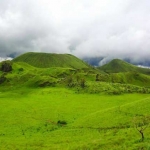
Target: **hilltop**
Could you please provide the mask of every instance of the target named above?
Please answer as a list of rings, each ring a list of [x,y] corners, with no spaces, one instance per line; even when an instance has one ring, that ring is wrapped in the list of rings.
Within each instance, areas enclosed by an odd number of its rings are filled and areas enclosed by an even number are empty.
[[[106,64],[98,68],[102,71],[103,71],[107,73],[113,73],[128,72],[136,72],[140,73],[147,74],[149,75],[150,73],[150,69],[146,68],[141,68],[131,64],[119,59],[115,59]]]
[[[78,58],[70,54],[61,54],[45,53],[40,53],[30,52],[19,56],[14,59],[13,58],[13,62],[24,62],[29,64],[35,67],[42,68],[58,67],[69,68],[81,69],[82,68],[88,68],[88,64],[87,64]]]

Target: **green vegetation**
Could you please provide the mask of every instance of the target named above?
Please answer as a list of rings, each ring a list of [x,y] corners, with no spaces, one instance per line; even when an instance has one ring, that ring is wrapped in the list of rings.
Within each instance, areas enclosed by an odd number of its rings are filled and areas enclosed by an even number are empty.
[[[37,89],[25,88],[13,89],[13,86],[11,91],[4,91],[0,93],[0,141],[1,149],[47,149],[118,149],[149,149],[150,131],[149,125],[144,131],[144,135],[145,137],[143,143],[141,140],[141,136],[135,127],[134,118],[140,116],[145,115],[145,116],[150,114],[149,108],[150,106],[150,95],[146,94],[126,94],[120,95],[90,94],[77,94],[72,90],[57,87]]]
[[[30,53],[26,53],[18,57],[13,60],[15,62],[25,62],[33,66],[41,68],[58,67],[70,68],[74,68],[78,69],[82,68],[86,68],[89,66],[86,63],[74,56],[69,54],[52,54],[44,53],[40,53],[28,52]]]
[[[115,59],[113,60],[107,64],[104,65],[98,68],[101,70],[108,73],[112,73],[127,72],[136,72],[150,75],[150,69],[142,68],[138,67],[124,61],[117,59]]]
[[[53,67],[47,66],[47,60],[52,56],[58,57],[59,55],[52,54],[48,55],[44,54],[27,53],[17,58],[11,62],[10,61],[0,63],[0,145],[0,149],[3,150],[11,149],[26,150],[42,150],[56,149],[65,150],[89,150],[96,149],[104,150],[108,149],[115,150],[146,150],[150,149],[150,82],[149,69],[144,70],[132,65],[116,60],[113,61],[119,63],[117,69],[115,65],[109,68],[109,73],[105,70],[90,67],[80,60],[78,65],[76,57],[69,55],[60,55],[59,59],[70,56],[70,66],[68,61],[60,67],[58,62],[54,58],[53,62]],[[33,61],[31,62],[27,59],[26,55],[34,57]],[[45,62],[39,61],[41,57]],[[34,64],[34,60],[38,66],[37,68]]]
[[[11,72],[12,70],[12,62],[10,61],[3,61],[0,66],[0,70],[3,72]]]
[[[97,74],[96,77],[96,81],[105,82],[115,83],[128,84],[138,85],[139,86],[150,87],[150,77],[149,75],[141,74],[143,73],[133,72],[122,72],[118,73],[104,74]]]

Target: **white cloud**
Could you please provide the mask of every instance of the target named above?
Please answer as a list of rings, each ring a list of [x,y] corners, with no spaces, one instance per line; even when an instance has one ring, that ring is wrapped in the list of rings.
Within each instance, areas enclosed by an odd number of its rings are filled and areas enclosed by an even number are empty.
[[[4,58],[0,57],[0,62],[8,60],[13,60],[11,59],[13,58],[9,57]]]
[[[91,56],[95,56],[118,57],[122,58],[127,57],[132,58],[135,62],[139,59],[148,59],[150,56],[150,18],[150,0],[126,0],[122,1],[118,0],[113,1],[111,0],[75,0],[77,1],[69,0],[25,0],[27,1],[19,0],[0,0],[0,56],[5,56],[15,52],[17,54],[29,51],[67,53],[71,53],[80,57]]]

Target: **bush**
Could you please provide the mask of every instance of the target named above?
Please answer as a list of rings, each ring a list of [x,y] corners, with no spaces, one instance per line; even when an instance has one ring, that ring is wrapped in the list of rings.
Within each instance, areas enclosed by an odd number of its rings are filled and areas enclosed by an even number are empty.
[[[99,74],[96,74],[96,81],[99,81]]]
[[[25,70],[22,68],[17,69],[21,72]]]
[[[6,81],[7,78],[3,75],[0,77],[0,84],[1,84]]]
[[[59,120],[57,123],[57,125],[67,125],[67,122],[63,120],[64,121]]]
[[[66,82],[68,87],[74,87],[76,85],[73,79],[73,76],[71,74],[68,78],[67,76]]]
[[[1,65],[1,66],[0,70],[4,72],[11,72],[12,70],[12,63],[9,61],[3,61]]]
[[[84,78],[82,80],[81,78],[80,85],[83,89],[85,86],[85,82],[86,82]]]

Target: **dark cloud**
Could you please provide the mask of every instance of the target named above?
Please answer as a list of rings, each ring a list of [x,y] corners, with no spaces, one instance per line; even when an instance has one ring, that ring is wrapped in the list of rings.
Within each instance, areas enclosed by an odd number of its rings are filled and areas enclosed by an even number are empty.
[[[150,0],[126,0],[122,1],[118,0],[114,1],[110,0],[78,0],[74,1],[70,0],[62,0],[64,1],[56,0],[25,0],[27,1],[19,0],[1,0],[0,3],[0,57],[15,55],[30,51],[45,52],[67,53],[71,53],[79,57],[105,57],[101,64],[112,58],[128,58],[134,62],[138,61],[142,59],[145,60],[150,57],[150,9]]]

